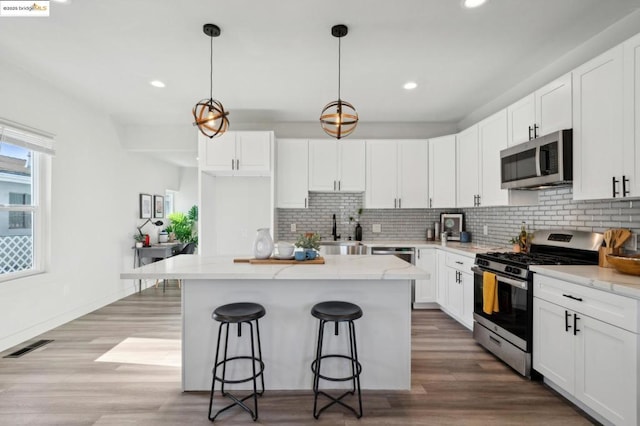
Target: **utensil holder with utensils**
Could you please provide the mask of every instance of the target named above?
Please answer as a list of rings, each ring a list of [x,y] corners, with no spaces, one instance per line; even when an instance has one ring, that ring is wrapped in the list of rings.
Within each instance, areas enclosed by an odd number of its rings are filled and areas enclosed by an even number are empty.
[[[622,251],[622,247],[631,235],[631,231],[627,229],[611,229],[604,232],[603,246],[599,248],[599,266],[606,268],[615,268],[607,259],[606,255],[608,254],[619,255]]]

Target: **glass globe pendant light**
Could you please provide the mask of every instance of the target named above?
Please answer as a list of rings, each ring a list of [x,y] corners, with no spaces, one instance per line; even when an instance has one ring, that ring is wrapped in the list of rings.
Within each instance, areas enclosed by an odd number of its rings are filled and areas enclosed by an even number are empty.
[[[219,36],[221,32],[219,27],[214,24],[205,24],[202,31],[211,38],[210,57],[210,95],[209,99],[204,99],[198,102],[194,107],[192,111],[195,120],[194,125],[197,126],[201,133],[210,138],[210,139],[223,134],[227,131],[229,125],[228,116],[229,112],[224,110],[223,105],[217,100],[213,99],[212,93],[213,79],[213,38]]]
[[[340,96],[340,70],[341,48],[340,39],[348,34],[348,28],[344,25],[334,25],[331,30],[332,35],[338,38],[338,99],[326,105],[321,112],[320,121],[323,130],[329,135],[337,139],[340,139],[349,135],[355,130],[358,122],[358,115],[353,105],[348,102],[342,100]]]

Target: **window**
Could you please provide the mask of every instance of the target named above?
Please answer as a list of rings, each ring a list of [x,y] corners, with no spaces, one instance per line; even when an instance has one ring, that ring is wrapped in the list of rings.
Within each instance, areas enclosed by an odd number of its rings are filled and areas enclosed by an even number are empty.
[[[15,126],[6,124],[0,119],[0,281],[1,281],[44,271],[45,243],[44,221],[46,213],[43,200],[47,199],[45,192],[48,187],[50,158],[53,153],[51,137]]]

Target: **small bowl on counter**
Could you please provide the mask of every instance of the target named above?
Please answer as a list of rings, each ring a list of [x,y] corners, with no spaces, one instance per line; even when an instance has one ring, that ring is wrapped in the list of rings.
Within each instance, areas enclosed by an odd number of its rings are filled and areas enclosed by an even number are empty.
[[[607,254],[606,257],[608,262],[619,272],[632,275],[640,276],[640,254],[628,255],[621,255]]]

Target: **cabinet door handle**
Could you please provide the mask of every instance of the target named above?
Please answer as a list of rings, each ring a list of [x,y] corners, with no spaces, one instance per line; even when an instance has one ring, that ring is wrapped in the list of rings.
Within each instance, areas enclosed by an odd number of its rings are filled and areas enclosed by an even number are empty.
[[[629,180],[624,174],[622,177],[622,196],[625,197],[629,194],[630,194],[630,192],[627,188],[627,184],[629,181]]]
[[[429,200],[429,207],[432,208],[432,203],[433,205],[432,199],[431,197]]]
[[[342,181],[338,180],[338,191],[342,190],[341,189],[341,182]]]
[[[336,188],[336,182],[334,179],[333,185],[333,189],[335,192]]]
[[[481,197],[478,193],[477,198],[477,206],[480,206],[481,204]]]
[[[305,196],[304,203],[304,208],[307,208],[307,199]]]
[[[397,200],[398,199],[394,198],[394,208],[397,208]]]
[[[401,208],[401,198],[399,198],[398,201],[398,208]]]
[[[537,138],[538,136],[538,130],[539,126],[536,124],[534,124],[534,138]]]
[[[579,301],[583,301],[583,299],[578,297],[573,296],[568,294],[563,294],[563,297],[565,297],[569,298],[573,300]]]
[[[615,196],[619,194],[618,190],[617,192],[616,190],[616,184],[620,182],[617,180],[616,179],[614,175],[612,178],[612,197],[615,198],[617,197]]]
[[[572,315],[567,311],[565,309],[565,331],[568,332],[571,327],[569,324],[569,317]]]
[[[235,166],[234,163],[235,165],[234,159],[231,159],[232,170],[235,170]]]
[[[532,137],[532,127],[530,126],[528,126],[528,136],[529,140],[530,140],[534,139]]]
[[[581,319],[574,313],[573,316],[573,332],[574,336],[577,335],[577,334],[580,330],[577,329],[577,320]]]
[[[236,170],[239,170],[239,159],[236,159]]]
[[[455,261],[456,264],[463,265],[463,262],[459,261]]]

